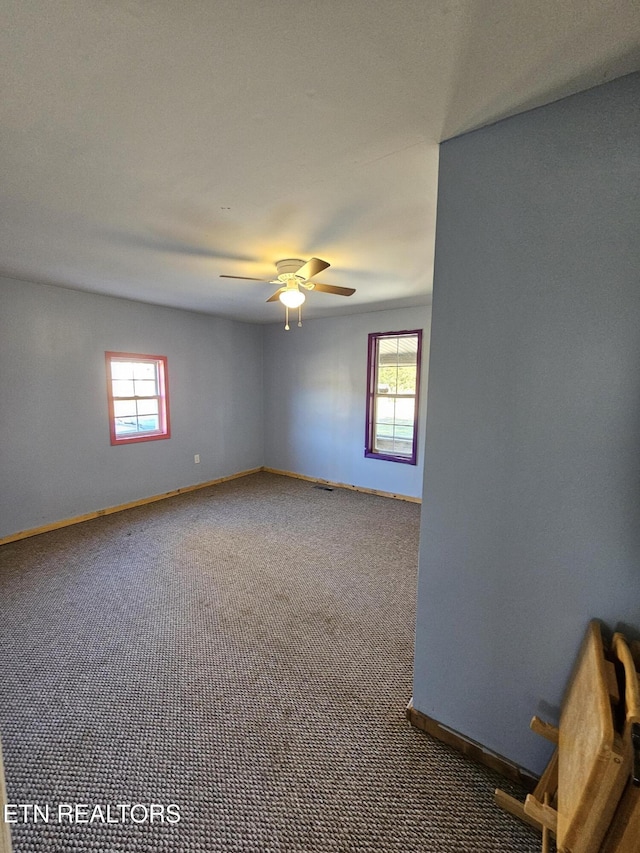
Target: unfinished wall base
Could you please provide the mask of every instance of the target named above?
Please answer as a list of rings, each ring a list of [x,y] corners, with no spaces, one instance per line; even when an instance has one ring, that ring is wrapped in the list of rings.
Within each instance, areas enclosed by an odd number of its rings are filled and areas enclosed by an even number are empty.
[[[528,789],[532,791],[538,781],[536,776],[505,758],[492,752],[481,745],[450,729],[414,708],[412,698],[406,708],[406,717],[413,726],[429,734],[437,739],[454,748],[473,760],[499,773],[506,778],[523,785]]]
[[[180,488],[164,493],[148,497],[66,519],[61,520],[42,526],[25,530],[0,538],[0,545],[6,544],[43,533],[97,518],[182,494],[215,485],[262,471],[261,467],[256,468],[201,483]]]
[[[289,477],[326,485],[335,488],[340,488],[347,489],[369,494],[417,503],[422,503],[421,498],[399,494],[342,483],[332,481],[300,474],[293,472],[265,467],[260,470],[265,472]]]
[[[421,503],[421,499],[397,494],[314,478],[292,472],[282,471],[261,466],[224,477],[180,488],[164,493],[148,497],[66,519],[59,520],[45,525],[25,530],[0,538],[0,546],[6,544],[43,533],[53,531],[68,526],[172,497],[188,492],[205,488],[260,472],[270,473],[323,484],[337,488],[342,488],[385,497],[417,503]]]

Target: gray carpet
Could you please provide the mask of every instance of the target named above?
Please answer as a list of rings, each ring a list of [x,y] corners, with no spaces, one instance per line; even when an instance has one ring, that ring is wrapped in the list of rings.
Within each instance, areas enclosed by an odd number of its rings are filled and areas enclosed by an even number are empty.
[[[12,827],[15,853],[120,853],[248,851],[399,851],[539,851],[538,835],[492,806],[494,786],[515,790],[502,779],[407,725],[403,712],[410,696],[419,518],[419,506],[344,490],[320,491],[310,483],[267,474],[260,474],[1,547],[0,552],[0,721],[10,802],[50,804],[50,823],[20,822]],[[131,822],[76,824],[54,821],[58,803],[179,805],[180,823]]]

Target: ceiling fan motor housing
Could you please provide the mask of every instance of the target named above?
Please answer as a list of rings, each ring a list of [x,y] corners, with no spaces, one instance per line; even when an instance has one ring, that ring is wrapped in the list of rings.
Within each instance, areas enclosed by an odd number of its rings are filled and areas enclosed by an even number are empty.
[[[278,275],[278,279],[284,283],[288,283],[292,281],[297,284],[298,279],[296,279],[295,274],[305,263],[305,261],[300,259],[284,259],[276,262],[276,267]]]

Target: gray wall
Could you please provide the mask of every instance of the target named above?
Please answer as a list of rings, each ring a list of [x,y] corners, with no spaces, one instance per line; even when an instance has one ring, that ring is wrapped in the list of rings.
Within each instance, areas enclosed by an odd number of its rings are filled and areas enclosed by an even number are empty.
[[[287,333],[280,324],[266,327],[264,341],[265,375],[265,466],[332,481],[416,497],[422,493],[422,472],[426,401],[426,380],[429,345],[430,305],[418,308],[384,311],[305,321],[302,330],[293,325]],[[366,386],[368,333],[373,332],[398,331],[423,328],[423,361],[417,466],[364,458]]]
[[[227,475],[262,465],[262,327],[198,314],[8,279],[0,279],[0,536]],[[168,355],[168,365],[172,437],[168,440],[112,447],[109,439],[104,352],[108,350]],[[194,465],[195,454],[200,453],[201,464]]]
[[[549,751],[527,727],[533,713],[553,717],[588,620],[597,616],[613,629],[619,621],[640,629],[640,110],[640,75],[635,75],[445,143],[441,148],[435,279],[416,645],[414,699],[418,709],[530,769],[540,771]]]

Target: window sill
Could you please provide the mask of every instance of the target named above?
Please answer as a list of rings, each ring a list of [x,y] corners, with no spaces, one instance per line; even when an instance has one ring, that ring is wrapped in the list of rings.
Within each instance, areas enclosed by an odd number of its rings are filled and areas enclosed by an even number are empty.
[[[412,465],[417,465],[417,459],[413,457],[406,457],[389,454],[379,453],[369,451],[365,451],[365,458],[376,459],[384,461],[389,461]]]
[[[157,440],[170,439],[170,433],[154,433],[152,434],[118,438],[113,436],[111,440],[111,445],[114,446],[133,443],[137,443]]]

